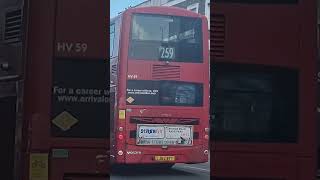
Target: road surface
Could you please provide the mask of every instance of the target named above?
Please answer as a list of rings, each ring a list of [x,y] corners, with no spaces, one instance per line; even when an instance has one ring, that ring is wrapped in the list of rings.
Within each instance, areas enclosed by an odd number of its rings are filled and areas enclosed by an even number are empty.
[[[141,167],[129,168],[131,167],[120,167],[114,168],[114,169],[111,175],[111,180],[209,180],[210,178],[210,163],[208,162],[209,163],[195,164],[177,164],[172,167],[173,168],[167,169],[149,169]]]

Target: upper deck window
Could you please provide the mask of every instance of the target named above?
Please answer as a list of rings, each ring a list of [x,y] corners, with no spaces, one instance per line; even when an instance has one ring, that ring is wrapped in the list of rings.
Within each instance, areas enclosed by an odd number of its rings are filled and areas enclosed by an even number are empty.
[[[131,33],[131,39],[130,43],[129,56],[131,59],[150,60],[179,61],[178,62],[203,62],[202,41],[202,23],[201,18],[197,18],[176,16],[157,15],[145,14],[136,14],[132,16]]]

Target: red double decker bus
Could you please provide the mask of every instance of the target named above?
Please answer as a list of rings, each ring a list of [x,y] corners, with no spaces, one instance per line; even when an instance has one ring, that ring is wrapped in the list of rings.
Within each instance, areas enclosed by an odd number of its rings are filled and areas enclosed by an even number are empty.
[[[7,167],[1,171],[1,179],[20,180],[103,180],[108,179],[109,167],[108,153],[109,145],[108,96],[109,86],[107,58],[107,19],[107,1],[95,0],[19,0],[15,1],[5,0],[0,2],[0,9],[4,16],[0,17],[1,30],[0,45],[0,118],[6,124],[2,126],[4,149],[1,153],[2,166]]]
[[[217,0],[212,2],[211,31],[211,53],[212,85],[211,91],[212,103],[212,150],[211,175],[217,179],[268,179],[303,180],[316,178],[316,57],[316,0]]]
[[[147,7],[129,9],[110,21],[110,58],[111,86],[110,90],[111,104],[111,161],[118,164],[160,164],[166,167],[170,167],[175,163],[199,163],[208,161],[208,153],[209,127],[208,118],[209,110],[208,106],[209,91],[208,32],[207,21],[204,16],[182,9],[170,7]]]

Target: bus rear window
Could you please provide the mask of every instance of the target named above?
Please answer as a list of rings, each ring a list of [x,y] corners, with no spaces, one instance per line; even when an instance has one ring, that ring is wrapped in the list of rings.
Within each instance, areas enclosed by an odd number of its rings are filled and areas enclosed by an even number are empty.
[[[298,125],[298,75],[297,71],[288,69],[264,67],[256,66],[252,67],[247,65],[243,66],[239,65],[216,65],[214,76],[214,91],[212,91],[213,97],[211,107],[213,107],[213,112],[214,119],[212,123],[213,128],[212,137],[218,141],[255,142],[289,142],[293,143],[297,141]]]
[[[178,61],[179,62],[202,62],[203,57],[202,46],[202,23],[201,18],[196,18],[176,16],[155,15],[145,14],[136,14],[132,16],[131,37],[129,53],[131,59],[148,60]]]
[[[56,58],[53,62],[53,77],[52,81],[51,108],[51,117],[52,121],[51,126],[51,137],[78,138],[109,138],[109,121],[108,117],[109,103],[109,90],[105,83],[108,82],[107,65],[105,60],[101,59],[82,59]]]
[[[198,83],[194,83],[175,81],[164,81],[166,80],[161,81],[141,80],[128,80],[127,89],[127,105],[143,105],[166,106],[202,106],[203,88],[202,84]]]

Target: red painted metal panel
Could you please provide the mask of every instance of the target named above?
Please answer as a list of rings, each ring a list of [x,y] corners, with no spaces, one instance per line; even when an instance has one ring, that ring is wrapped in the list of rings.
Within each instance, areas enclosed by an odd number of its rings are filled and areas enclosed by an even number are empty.
[[[109,165],[109,157],[104,155],[106,155],[106,151],[102,149],[67,149],[69,152],[69,156],[65,158],[61,158],[57,157],[57,158],[51,156],[50,159],[51,163],[50,164],[50,175],[51,179],[55,179],[59,180],[67,174],[78,174],[79,176],[84,175],[82,176],[89,175],[95,176],[103,175],[107,175],[110,168]]]
[[[211,14],[223,17],[225,31],[224,48],[223,57],[218,57],[212,56],[211,61],[212,64],[221,62],[228,63],[254,64],[293,68],[298,70],[299,74],[299,95],[298,99],[299,105],[298,120],[299,118],[298,143],[238,143],[215,141],[211,141],[211,149],[212,153],[211,166],[211,176],[247,178],[283,178],[287,180],[304,179],[315,179],[316,159],[316,116],[315,112],[316,102],[316,80],[315,76],[316,60],[316,1],[299,0],[298,4],[268,4],[258,3],[254,4],[228,3],[211,3]],[[301,166],[307,165],[310,171],[308,171]],[[304,157],[304,162],[298,159]],[[215,33],[211,30],[211,37]],[[299,175],[295,172],[299,171]]]
[[[76,174],[80,173],[97,175],[97,180],[101,174],[107,175],[109,168],[109,160],[107,155],[109,147],[109,139],[75,138],[57,138],[51,137],[51,119],[50,115],[52,110],[51,101],[53,74],[53,65],[55,57],[62,57],[78,59],[98,59],[102,61],[106,60],[108,55],[107,42],[107,18],[109,9],[107,1],[93,0],[67,0],[63,1],[57,0],[28,0],[28,22],[26,34],[26,74],[24,98],[25,135],[27,143],[25,149],[24,175],[24,179],[29,179],[29,154],[33,152],[51,153],[52,148],[66,149],[70,151],[70,159],[57,159],[49,156],[49,174],[52,180],[61,180],[63,176],[58,173],[65,173],[58,170],[61,167],[65,167],[65,170]],[[74,43],[72,51],[57,51],[57,42]],[[86,51],[80,51],[76,49],[77,43],[87,43]],[[94,68],[90,72],[95,73]],[[84,179],[80,177],[77,179]]]
[[[261,153],[250,153],[246,152],[242,153],[226,152],[215,152],[212,156],[213,160],[219,162],[224,161],[228,161],[225,163],[213,163],[213,170],[211,173],[215,176],[220,177],[224,177],[226,176],[225,172],[228,171],[228,177],[238,178],[241,177],[245,178],[270,179],[295,179],[296,173],[296,166],[295,168],[296,161],[294,155],[288,155],[284,153],[279,154]]]
[[[88,2],[88,0],[57,0],[56,18],[55,35],[55,52],[56,56],[89,58],[106,59],[108,54],[107,41],[107,10],[107,1],[95,0]],[[71,46],[72,43],[73,45],[70,51],[67,49],[67,45]],[[85,45],[87,47],[83,49]],[[78,42],[78,47],[76,47]]]

